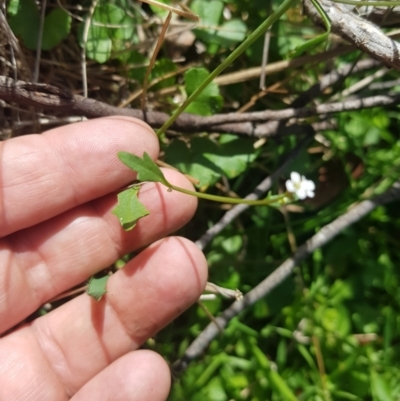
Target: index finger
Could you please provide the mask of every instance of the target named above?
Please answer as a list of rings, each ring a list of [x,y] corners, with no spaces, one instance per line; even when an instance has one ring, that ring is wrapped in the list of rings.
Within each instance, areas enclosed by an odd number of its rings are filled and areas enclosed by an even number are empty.
[[[29,135],[9,140],[0,144],[0,237],[44,221],[74,207],[114,191],[134,180],[134,173],[122,164],[117,157],[117,151],[126,151],[142,156],[145,151],[153,158],[157,157],[159,150],[158,140],[152,129],[143,122],[132,118],[116,116],[91,120],[51,130],[41,135]]]

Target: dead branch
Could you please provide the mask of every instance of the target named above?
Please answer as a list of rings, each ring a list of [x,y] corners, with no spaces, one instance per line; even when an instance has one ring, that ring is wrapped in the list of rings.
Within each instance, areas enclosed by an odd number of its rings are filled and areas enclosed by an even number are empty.
[[[208,117],[199,116],[186,113],[181,115],[175,122],[171,128],[178,131],[187,133],[200,132],[226,132],[255,137],[262,137],[273,136],[277,134],[277,127],[271,127],[271,121],[282,121],[292,119],[299,119],[319,115],[324,115],[346,111],[351,111],[381,106],[393,106],[398,104],[400,100],[400,95],[381,95],[371,97],[351,99],[333,103],[327,103],[309,107],[289,108],[282,110],[267,110],[259,112],[218,114]],[[0,76],[0,100],[16,103],[20,106],[32,106],[37,108],[69,115],[75,113],[91,118],[118,115],[130,116],[145,120],[152,128],[159,128],[166,120],[168,115],[162,112],[152,111],[147,112],[145,119],[142,111],[137,109],[126,109],[118,108],[96,100],[72,94],[65,90],[46,84],[35,84]],[[284,133],[289,134],[298,134],[298,128],[289,126]]]
[[[379,26],[392,26],[397,25],[400,21],[400,6],[392,7],[374,6],[374,7],[366,5],[362,6],[346,5],[345,6],[349,11],[354,12],[371,22]]]
[[[400,44],[386,35],[376,26],[372,23],[353,13],[344,5],[327,0],[319,0],[320,5],[324,9],[332,24],[332,31],[340,36],[359,49],[368,54],[372,57],[382,62],[387,66],[400,70]],[[323,23],[319,14],[312,4],[310,0],[304,0],[305,11],[316,24],[323,26]]]

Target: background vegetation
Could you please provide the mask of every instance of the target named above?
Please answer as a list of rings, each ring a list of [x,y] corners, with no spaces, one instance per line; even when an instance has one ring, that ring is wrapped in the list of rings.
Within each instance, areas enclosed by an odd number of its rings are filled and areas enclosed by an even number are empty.
[[[176,379],[169,399],[222,401],[235,400],[400,400],[400,295],[399,291],[400,207],[397,202],[376,207],[367,217],[345,229],[324,247],[314,251],[295,268],[291,276],[266,296],[230,320],[227,326],[188,366],[174,363]],[[209,280],[220,286],[247,292],[255,287],[293,253],[300,245],[359,201],[386,192],[398,178],[400,167],[399,108],[395,104],[332,114],[317,114],[285,121],[270,134],[258,136],[173,129],[161,138],[162,160],[199,180],[198,191],[244,197],[289,159],[272,186],[272,193],[282,192],[290,171],[298,171],[317,182],[316,198],[278,209],[259,207],[248,208],[216,235],[204,248],[209,264]],[[19,42],[20,52],[12,52],[9,35],[2,43],[1,75],[32,82],[51,84],[75,94],[85,95],[117,107],[140,108],[140,94],[146,70],[167,12],[158,6],[126,0],[48,1],[39,7],[33,0],[12,0],[5,5],[8,23]],[[314,106],[381,95],[397,96],[400,90],[399,71],[388,69],[334,35],[300,55],[295,49],[323,32],[304,15],[300,0],[274,25],[268,35],[257,41],[220,76],[187,111],[204,117],[217,113],[287,109],[292,107]],[[166,38],[151,72],[146,107],[149,112],[160,111],[170,114],[229,53],[279,5],[281,1],[241,0],[190,0],[186,5],[202,19],[198,25],[174,14]],[[161,353],[171,364],[183,357],[188,346],[210,322],[210,314],[217,315],[231,304],[232,300],[218,296],[194,306],[145,345]],[[77,120],[77,113],[26,109],[3,104],[2,139]],[[195,241],[217,223],[230,207],[201,201],[195,219],[179,233]],[[321,91],[307,92],[329,75],[347,69],[346,73]],[[260,89],[260,75],[263,68],[267,73]],[[301,58],[298,64],[281,63]],[[263,57],[268,57],[267,67],[262,67]]]

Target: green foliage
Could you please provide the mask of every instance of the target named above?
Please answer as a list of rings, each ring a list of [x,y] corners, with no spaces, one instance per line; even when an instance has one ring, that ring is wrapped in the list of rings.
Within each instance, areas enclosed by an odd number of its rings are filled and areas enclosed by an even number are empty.
[[[119,152],[118,155],[119,159],[128,167],[132,170],[137,172],[137,179],[143,182],[147,181],[152,182],[159,182],[163,184],[168,187],[172,187],[171,186],[164,176],[160,169],[146,152],[143,155],[143,159],[133,154],[126,152]]]
[[[135,29],[136,22],[135,18],[130,15],[122,8],[116,4],[110,2],[99,4],[95,9],[89,24],[86,43],[84,40],[85,20],[79,27],[79,39],[81,46],[85,46],[86,56],[100,63],[104,63],[112,57],[112,52],[118,53],[124,51],[126,47],[126,43],[137,43],[138,40]]]
[[[42,43],[42,50],[50,50],[59,45],[64,38],[66,38],[70,31],[71,25],[71,17],[63,10],[59,9],[55,9],[48,14],[45,19],[44,24]]]
[[[157,60],[152,70],[150,75],[149,82],[153,80],[164,76],[169,73],[177,71],[177,66],[173,61],[169,59],[163,58],[164,59]],[[164,79],[160,82],[152,87],[152,90],[155,91],[174,85],[177,79],[173,76],[168,78]]]
[[[222,175],[230,179],[235,178],[245,171],[249,166],[257,157],[257,152],[255,152],[251,142],[245,139],[232,135],[221,135],[218,142],[205,138],[194,138],[191,142],[190,149],[182,140],[175,140],[165,149],[166,157],[166,161],[180,170],[198,179],[200,187],[213,185]]]
[[[88,285],[87,291],[86,291],[88,295],[95,299],[96,301],[100,301],[102,297],[106,294],[107,290],[106,288],[109,277],[109,275],[107,275],[99,278],[91,277],[91,278]]]
[[[138,194],[141,186],[134,186],[123,191],[118,194],[118,205],[114,208],[112,213],[118,217],[122,226],[124,230],[128,231],[133,229],[136,225],[137,221],[141,218],[146,216],[150,213],[143,204],[138,200]]]
[[[201,17],[201,23],[202,29],[195,30],[195,33],[198,39],[209,45],[208,50],[213,53],[217,51],[218,46],[229,47],[234,45],[244,40],[246,36],[247,27],[242,20],[234,18],[228,21],[223,21],[223,10],[225,6],[225,2],[218,0],[213,0],[205,2],[201,0],[194,0],[191,4],[192,11]]]
[[[201,115],[211,115],[220,111],[223,103],[223,99],[219,91],[218,85],[213,82],[211,82],[191,104],[184,110],[189,113]],[[209,75],[209,72],[204,68],[191,68],[185,74],[185,88],[187,96],[191,96],[195,91]]]
[[[400,227],[398,204],[377,208],[372,214],[312,255],[312,259],[303,263],[295,273],[294,279],[285,282],[264,299],[230,322],[223,335],[211,343],[206,355],[192,364],[174,387],[170,400],[236,400],[286,399],[285,390],[279,387],[280,382],[299,400],[397,400],[400,389],[398,378],[400,374],[399,356],[400,320],[397,313],[400,307],[398,288],[400,281],[397,233]],[[299,244],[343,211],[358,195],[372,189],[379,193],[387,189],[398,176],[400,141],[393,132],[394,123],[383,109],[374,109],[360,112],[344,113],[337,117],[339,129],[323,133],[330,142],[335,157],[343,157],[344,164],[348,154],[355,154],[362,160],[365,171],[357,180],[348,174],[350,185],[338,198],[322,209],[291,217],[291,224]],[[243,291],[252,289],[290,254],[284,232],[285,224],[280,216],[264,208],[256,208],[243,215],[238,224],[233,223],[218,236],[207,250],[207,258],[210,269],[210,280],[228,288],[239,288]],[[194,338],[202,327],[208,323],[205,315],[197,311],[198,320],[180,323],[186,325],[178,335],[183,338]],[[272,168],[270,156],[279,154],[279,147],[257,158],[258,164]],[[200,208],[196,222],[207,216],[209,224],[215,219],[211,208]],[[205,303],[210,311],[216,313],[228,305],[220,300]],[[306,170],[314,163],[312,157],[308,156],[300,162]],[[158,336],[158,347],[163,347],[168,328]],[[179,357],[179,349],[166,352],[172,354],[171,361]],[[273,376],[265,369],[270,365]]]
[[[8,11],[10,16],[9,20],[9,24],[15,35],[21,38],[26,47],[30,49],[37,49],[38,37],[40,29],[40,13],[34,0],[11,0]],[[71,28],[71,17],[61,9],[57,8],[46,14],[43,26],[43,32],[41,46],[41,50],[50,50],[59,45],[63,39],[67,37]]]

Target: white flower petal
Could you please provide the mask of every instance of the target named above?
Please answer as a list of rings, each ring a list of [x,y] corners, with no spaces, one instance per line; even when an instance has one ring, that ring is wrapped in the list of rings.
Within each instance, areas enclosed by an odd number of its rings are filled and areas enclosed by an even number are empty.
[[[296,190],[296,189],[292,181],[291,180],[287,180],[286,183],[286,188],[288,192],[294,193]]]
[[[304,182],[303,180],[303,187],[307,189],[308,190],[314,191],[315,189],[315,183],[313,181],[309,180],[305,180]]]
[[[301,187],[297,189],[296,193],[297,197],[301,200],[305,199],[307,196],[307,194],[305,190],[303,190],[305,189]]]
[[[296,172],[291,172],[290,176],[291,180],[294,184],[297,183],[301,183],[301,179],[302,181],[300,174]]]
[[[314,182],[310,180],[307,180],[305,176],[301,176],[298,172],[291,172],[290,177],[291,179],[286,181],[286,185],[287,191],[296,194],[298,199],[302,200],[308,197],[312,198],[315,194],[314,191],[316,187]]]

